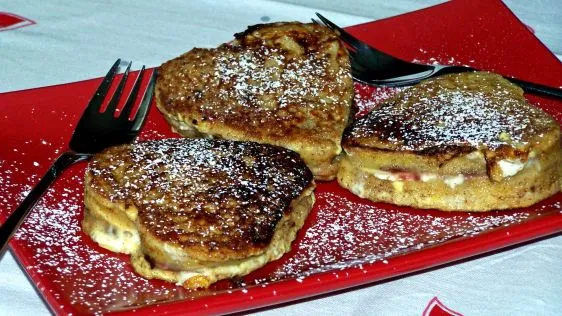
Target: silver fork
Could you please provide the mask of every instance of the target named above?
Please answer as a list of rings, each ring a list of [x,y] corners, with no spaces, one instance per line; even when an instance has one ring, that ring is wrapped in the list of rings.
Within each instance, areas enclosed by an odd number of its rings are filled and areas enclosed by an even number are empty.
[[[478,70],[467,66],[419,64],[405,61],[380,51],[356,38],[317,12],[316,14],[323,24],[334,31],[346,46],[349,52],[352,66],[352,74],[355,80],[368,84],[378,86],[386,86],[395,87],[412,85],[426,79],[450,73],[458,73]],[[530,92],[545,95],[552,97],[562,98],[562,90],[555,88],[522,80],[516,78],[503,76],[504,78],[519,86],[526,92]],[[313,22],[320,24],[321,23],[313,19]]]
[[[133,141],[140,131],[150,105],[155,84],[156,71],[153,71],[143,95],[134,118],[130,119],[131,114],[139,94],[140,87],[145,70],[145,65],[139,72],[119,116],[115,117],[115,112],[126,83],[132,63],[128,63],[127,67],[118,85],[105,110],[101,112],[104,101],[113,80],[120,67],[121,60],[119,58],[113,65],[92,97],[81,117],[75,129],[69,144],[69,149],[56,159],[48,171],[14,211],[0,227],[0,257],[3,255],[9,240],[38,201],[52,183],[66,168],[75,163],[89,159],[94,154],[108,147]]]

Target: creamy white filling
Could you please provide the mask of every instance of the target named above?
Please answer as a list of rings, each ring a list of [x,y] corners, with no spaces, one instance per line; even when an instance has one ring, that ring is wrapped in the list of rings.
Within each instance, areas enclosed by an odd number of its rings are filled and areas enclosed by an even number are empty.
[[[522,170],[523,170],[526,165],[526,163],[522,162],[519,160],[510,160],[504,159],[506,160],[502,160],[498,161],[498,165],[501,171],[502,171],[502,175],[504,178],[507,177],[513,176]]]
[[[377,178],[382,180],[397,181],[401,181],[405,180],[401,174],[403,174],[404,173],[386,171],[378,169],[365,169],[363,170],[367,171],[372,174]],[[426,173],[421,173],[420,172],[419,177],[422,182],[426,182],[430,181],[435,180],[438,178],[438,174]]]
[[[437,174],[427,173],[421,173],[420,175],[420,179],[422,182],[426,182],[430,181],[437,180],[438,176]]]
[[[460,174],[459,175],[453,176],[445,176],[444,175],[443,180],[445,183],[446,184],[453,189],[457,186],[463,184],[465,180],[465,179],[464,175]]]
[[[95,229],[92,231],[90,233],[91,238],[103,247],[112,251],[122,253],[130,254],[136,251],[140,246],[140,238],[137,232],[132,232],[121,230],[114,229],[112,225],[109,229]]]
[[[391,172],[378,169],[372,169],[364,168],[363,170],[371,174],[377,178],[383,180],[392,181],[394,188],[398,191],[402,191],[403,185],[403,181],[416,181],[411,179],[403,179],[403,172]],[[419,173],[419,181],[426,182],[442,179],[449,187],[453,188],[463,183],[464,181],[464,175],[452,176],[441,176],[437,174],[431,173]],[[415,175],[414,173],[411,174]]]
[[[392,172],[380,170],[381,169],[367,169],[368,172],[372,174],[377,178],[383,180],[395,181],[400,180],[397,174]]]
[[[418,181],[413,179],[419,179],[419,181],[426,182],[438,180],[442,180],[446,184],[453,189],[465,182],[466,178],[463,174],[452,176],[444,176],[434,173],[423,172],[418,174],[411,173],[412,177],[404,177],[404,172],[391,172],[378,169],[362,168],[362,170],[369,173],[379,179],[396,182],[397,181]],[[511,160],[505,159],[498,161],[498,165],[502,172],[502,177],[510,177],[515,175],[528,166],[539,164],[535,159],[529,159],[526,163],[519,160]],[[473,156],[469,159],[476,159],[480,157],[481,153],[479,152],[469,154]],[[540,165],[535,167],[540,168]]]

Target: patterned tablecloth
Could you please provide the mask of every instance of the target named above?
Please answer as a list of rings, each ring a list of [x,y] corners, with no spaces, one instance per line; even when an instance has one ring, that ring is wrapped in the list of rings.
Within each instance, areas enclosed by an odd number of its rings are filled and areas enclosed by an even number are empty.
[[[175,0],[153,1],[59,1],[53,0],[37,2],[12,0],[0,2],[0,92],[4,92],[82,80],[102,76],[110,62],[119,56],[135,61],[135,65],[157,66],[180,53],[194,47],[212,47],[231,38],[232,34],[252,24],[289,20],[309,21],[316,11],[322,12],[341,25],[351,25],[415,10],[441,2],[430,0],[419,1],[409,0],[381,1],[358,0],[337,2],[325,0],[259,1],[247,0],[225,1],[185,1]],[[557,236],[477,259],[374,285],[273,308],[262,310],[256,313],[267,315],[345,315],[349,314],[406,315],[562,315],[562,236]],[[0,260],[0,315],[47,315],[49,311],[11,254],[7,253]],[[562,56],[562,8],[558,0],[512,1],[505,2],[523,22],[558,56]]]

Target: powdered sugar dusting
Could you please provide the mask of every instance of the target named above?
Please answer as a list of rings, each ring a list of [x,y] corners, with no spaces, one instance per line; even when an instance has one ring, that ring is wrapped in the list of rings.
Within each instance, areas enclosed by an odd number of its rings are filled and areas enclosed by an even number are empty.
[[[312,180],[312,175],[298,154],[283,148],[269,145],[260,145],[256,143],[201,139],[166,139],[113,148],[95,157],[89,166],[88,172],[92,177],[91,188],[112,201],[134,201],[139,211],[139,222],[153,233],[164,240],[171,239],[185,247],[194,246],[225,251],[245,251],[249,245],[268,243],[273,235],[273,229],[293,199],[299,196]]]
[[[318,184],[316,206],[293,246],[295,250],[268,266],[256,271],[226,290],[213,287],[207,291],[193,292],[166,282],[143,279],[132,271],[128,263],[129,257],[111,253],[99,247],[81,232],[80,221],[83,215],[83,177],[85,165],[81,164],[67,171],[34,209],[12,243],[18,257],[40,291],[54,300],[54,309],[73,307],[76,312],[100,314],[125,309],[131,311],[149,304],[155,304],[142,311],[158,312],[159,302],[195,300],[200,296],[227,295],[238,292],[235,287],[247,287],[246,291],[251,294],[254,287],[270,287],[271,296],[284,297],[272,281],[294,278],[305,284],[322,281],[313,273],[330,270],[341,279],[346,277],[345,267],[358,267],[366,273],[370,263],[386,259],[388,267],[392,267],[394,255],[433,245],[459,237],[476,235],[502,225],[509,225],[556,212],[556,216],[562,215],[561,195],[525,210],[472,214],[456,214],[407,209],[383,204],[373,204],[347,194],[335,184],[323,183]],[[84,87],[95,89],[95,84],[84,82],[67,86],[78,93],[69,94],[58,102],[56,110],[52,110],[52,99],[42,97],[51,94],[52,88],[26,91],[36,102],[32,118],[44,118],[62,127],[47,130],[48,140],[43,132],[31,133],[36,129],[25,129],[25,133],[13,134],[14,140],[6,138],[0,159],[0,217],[4,218],[28,193],[57,153],[61,151],[70,134],[73,123],[78,116],[70,116],[64,111],[78,115],[79,110],[69,111],[82,101],[82,96],[91,92]],[[154,110],[141,136],[146,139],[170,136],[169,127]],[[560,120],[560,107],[555,104],[550,107],[550,112]],[[21,112],[29,102],[29,98],[21,98],[21,106],[14,111]],[[16,112],[7,112],[4,117],[12,119]],[[42,121],[34,125],[47,124]],[[35,160],[40,166],[33,166]]]
[[[413,58],[412,62],[421,64],[442,65],[468,66],[469,67],[476,61],[472,59],[468,60],[468,64],[465,62],[461,62],[461,58],[449,55],[431,54],[426,50],[420,47],[419,51],[422,55],[418,56],[418,58]],[[489,70],[493,71],[492,69]]]
[[[345,277],[345,273],[337,271],[350,267],[366,268],[368,264],[386,259],[392,265],[392,256],[436,244],[459,237],[472,236],[496,227],[514,224],[553,210],[562,210],[562,205],[558,200],[536,206],[532,211],[509,211],[480,214],[457,214],[407,209],[403,210],[390,205],[370,203],[349,195],[344,195],[331,189],[330,184],[320,183],[318,187],[316,206],[298,240],[293,245],[294,251],[277,261],[273,270],[264,274],[259,270],[234,286],[240,286],[248,292],[255,286],[264,287],[273,286],[273,281],[293,278],[303,283],[312,280],[310,276],[318,272],[333,271],[340,277]],[[97,246],[81,232],[83,171],[84,165],[69,170],[56,184],[41,203],[34,209],[16,236],[16,244],[26,255],[29,264],[24,268],[42,280],[37,288],[47,292],[61,302],[67,302],[79,311],[87,313],[99,313],[176,300],[191,300],[203,295],[232,294],[233,290],[211,290],[207,292],[193,292],[169,283],[143,279],[132,271],[128,263],[128,257],[111,253]],[[30,186],[16,184],[7,170],[20,170],[22,163],[1,161],[0,178],[3,199],[0,203],[3,208],[15,202],[7,199],[11,190],[28,191]],[[37,180],[34,175],[29,182],[33,183]]]
[[[354,105],[356,109],[356,117],[360,117],[363,116],[385,101],[389,99],[404,90],[404,88],[376,87],[368,85],[355,82],[354,84],[355,88],[354,101]]]
[[[504,145],[523,146],[533,139],[540,137],[553,126],[552,120],[543,112],[527,104],[522,95],[517,92],[517,88],[502,80],[500,76],[482,73],[465,73],[443,77],[422,83],[417,86],[404,90],[401,94],[378,107],[363,119],[357,121],[351,130],[351,137],[364,138],[377,137],[395,145],[397,149],[422,151],[427,149],[451,146],[464,146],[476,148],[484,147],[494,149]]]
[[[290,105],[298,105],[302,107],[316,108],[323,107],[326,100],[320,97],[328,86],[325,81],[321,79],[329,75],[328,69],[330,65],[329,60],[321,58],[313,54],[299,58],[286,56],[281,49],[263,47],[262,49],[243,51],[235,55],[229,52],[219,51],[215,59],[215,76],[220,80],[218,84],[232,86],[232,89],[219,89],[219,96],[223,101],[222,106],[228,106],[228,104],[237,104],[273,114],[278,110],[286,108]],[[336,79],[346,75],[344,67],[340,69]],[[329,103],[339,100],[337,96],[333,96]],[[290,59],[289,63],[286,59]]]
[[[215,49],[195,49],[163,65],[159,72],[159,104],[167,112],[186,120],[187,124],[198,125],[207,123],[224,125],[255,135],[264,134],[263,139],[288,135],[306,135],[301,137],[332,137],[333,131],[344,129],[348,119],[348,111],[353,95],[353,89],[348,56],[344,52],[335,34],[325,27],[313,24],[291,23],[282,23],[275,26],[262,25],[237,35],[237,39],[230,43],[222,45]]]
[[[317,194],[317,199],[322,207],[315,216],[314,221],[296,245],[296,253],[291,257],[286,259],[270,276],[275,279],[309,276],[319,272],[355,267],[389,258],[395,255],[419,249],[459,237],[472,236],[499,226],[506,226],[524,221],[538,214],[524,211],[493,212],[485,214],[450,213],[442,212],[407,210],[401,211],[392,206],[352,201],[342,196],[329,192]],[[560,209],[560,202],[555,202],[541,207],[546,210]]]
[[[81,231],[80,222],[82,216],[83,194],[83,167],[78,166],[68,171],[47,193],[42,200],[30,213],[26,220],[14,236],[14,241],[25,255],[29,264],[25,267],[30,274],[41,278],[43,282],[37,285],[40,291],[47,291],[58,300],[63,300],[74,306],[78,311],[86,313],[97,313],[141,304],[147,304],[163,300],[168,300],[184,296],[185,290],[168,284],[156,284],[140,277],[133,273],[126,261],[118,255],[110,254],[93,244]],[[3,209],[16,203],[7,192],[16,190],[24,192],[15,199],[21,201],[30,187],[26,185],[20,185],[9,175],[14,171],[23,169],[18,162],[9,163],[2,160],[0,170],[1,196],[0,205]],[[29,176],[29,183],[37,182],[37,176]]]

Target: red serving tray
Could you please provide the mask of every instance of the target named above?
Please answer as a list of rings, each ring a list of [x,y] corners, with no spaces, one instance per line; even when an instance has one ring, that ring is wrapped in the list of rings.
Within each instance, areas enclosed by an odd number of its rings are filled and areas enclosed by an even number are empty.
[[[203,291],[190,291],[166,282],[145,280],[131,271],[127,256],[114,254],[99,247],[83,234],[79,224],[82,217],[82,180],[85,163],[71,168],[58,180],[31,214],[10,244],[14,253],[53,311],[58,314],[131,313],[150,314],[154,312],[176,314],[226,313],[252,309],[314,296],[415,272],[561,232],[562,228],[562,192],[530,208],[490,213],[448,213],[431,210],[420,210],[367,201],[356,197],[333,182],[318,184],[316,204],[304,227],[299,233],[290,253],[243,278],[232,281],[222,281]],[[562,86],[562,65],[501,2],[485,0],[459,0],[399,16],[348,28],[358,37],[387,52],[405,59],[429,62],[464,64],[556,87]],[[3,143],[0,149],[0,219],[4,219],[36,182],[53,160],[65,147],[81,112],[101,79],[94,80],[1,94],[0,137]],[[176,137],[153,106],[140,139]],[[392,94],[394,90],[357,86],[356,103],[364,110]],[[562,102],[528,95],[530,102],[542,108],[562,123]]]

